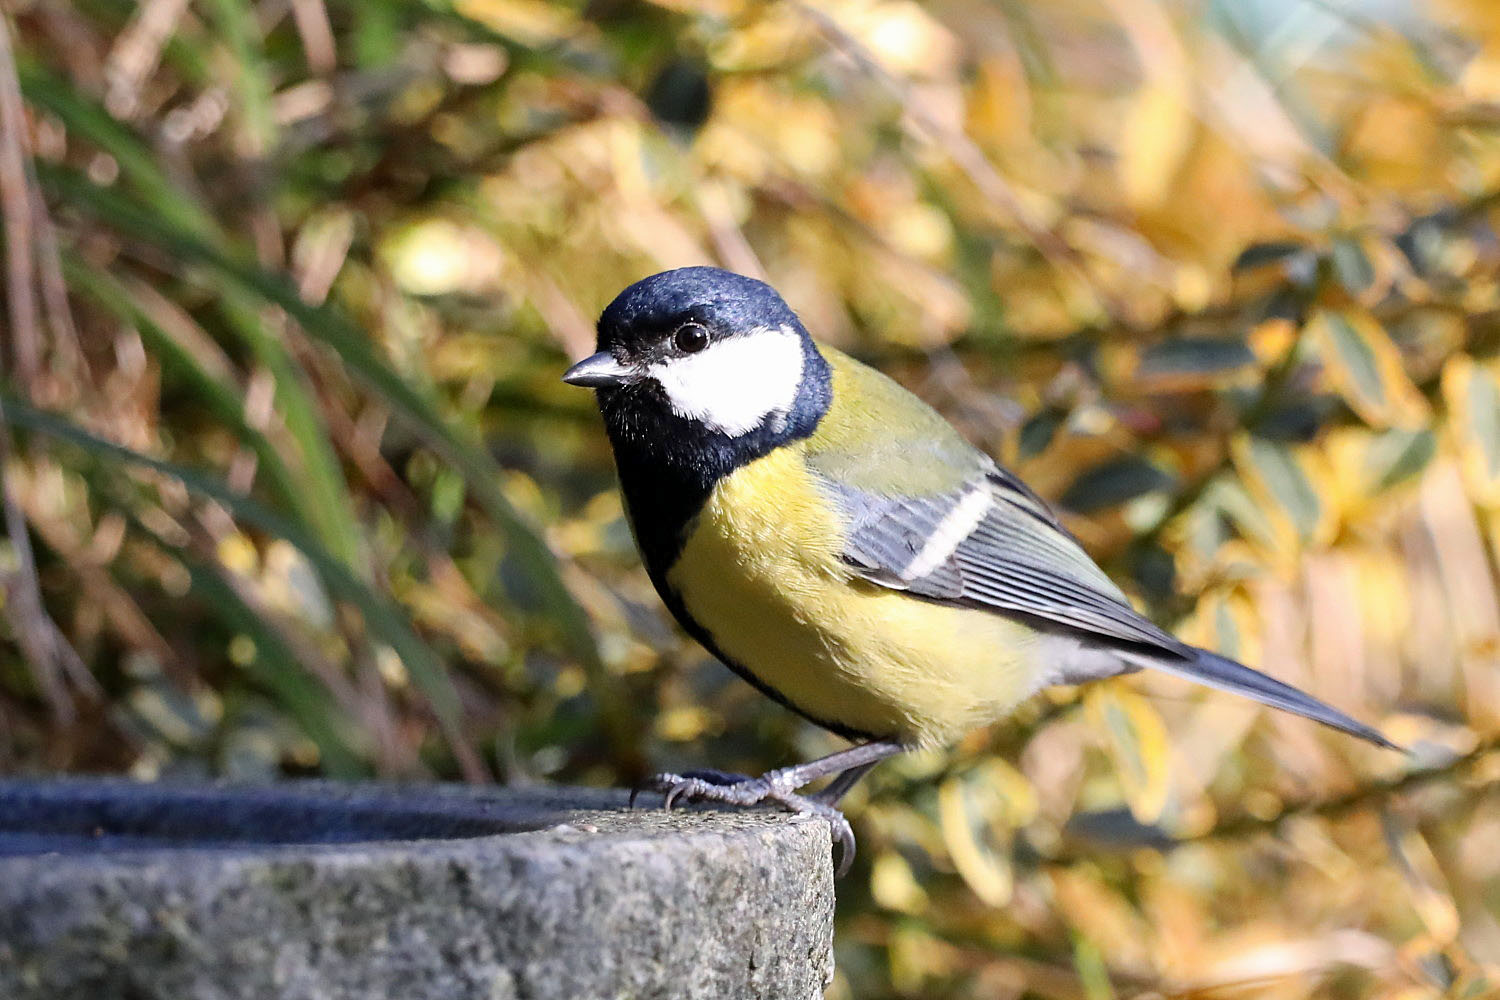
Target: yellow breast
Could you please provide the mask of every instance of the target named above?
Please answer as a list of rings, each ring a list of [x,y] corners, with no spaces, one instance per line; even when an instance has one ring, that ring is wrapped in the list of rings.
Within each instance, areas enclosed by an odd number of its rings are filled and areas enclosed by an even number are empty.
[[[691,616],[711,635],[723,654],[810,717],[874,736],[924,744],[944,743],[999,717],[1035,689],[1037,636],[1031,629],[992,613],[935,604],[856,579],[839,558],[843,530],[804,464],[801,446],[793,444],[746,465],[719,482],[692,526],[680,557],[666,576]]]

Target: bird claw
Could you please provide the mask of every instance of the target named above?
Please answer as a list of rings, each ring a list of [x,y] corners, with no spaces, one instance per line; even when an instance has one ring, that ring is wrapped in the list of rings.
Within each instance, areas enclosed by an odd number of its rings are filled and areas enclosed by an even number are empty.
[[[833,806],[818,802],[812,802],[816,809],[812,814],[822,816],[830,823],[832,839],[839,849],[838,863],[835,869],[835,878],[842,878],[851,867],[856,854],[856,841],[851,825],[840,810]]]
[[[779,800],[780,790],[764,778],[748,778],[725,775],[720,772],[693,771],[685,774],[663,773],[648,778],[635,792],[651,791],[663,794],[665,808],[670,810],[681,800],[692,802],[706,802],[739,806],[753,806],[769,800]]]
[[[715,769],[703,768],[683,772],[683,777],[700,779],[715,785],[730,785],[752,780],[751,776],[739,773],[720,771]]]
[[[649,791],[661,793],[670,797],[668,809],[685,790],[681,787],[688,784],[701,783],[714,786],[729,786],[755,780],[746,775],[709,769],[694,769],[678,774],[665,773],[654,775],[632,789],[629,799],[630,808],[634,808],[636,800],[641,793]]]
[[[751,778],[714,771],[693,771],[682,774],[664,773],[652,776],[632,792],[630,802],[633,808],[637,795],[644,790],[663,794],[665,809],[671,810],[680,802],[699,802],[746,807],[772,802],[795,814],[822,818],[830,824],[832,839],[841,848],[835,877],[842,877],[848,870],[855,856],[856,844],[852,829],[842,812],[832,805],[781,787],[773,778]]]

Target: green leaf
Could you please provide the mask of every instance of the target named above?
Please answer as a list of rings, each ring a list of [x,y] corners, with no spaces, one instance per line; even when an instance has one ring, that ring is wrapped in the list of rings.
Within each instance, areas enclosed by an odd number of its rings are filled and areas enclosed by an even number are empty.
[[[106,112],[96,103],[81,96],[70,86],[33,61],[23,58],[17,67],[23,93],[27,100],[57,116],[75,135],[97,146],[114,159],[124,180],[133,187],[147,204],[166,221],[188,231],[203,234],[217,232],[217,225],[196,201],[186,195],[181,185],[172,183],[161,171],[153,154],[135,134]]]
[[[1179,337],[1153,344],[1143,351],[1137,373],[1139,377],[1202,376],[1219,375],[1252,365],[1257,360],[1244,340],[1206,337]]]
[[[1500,363],[1493,359],[1479,361],[1462,354],[1457,354],[1447,360],[1441,375],[1441,390],[1450,414],[1449,421],[1467,477],[1473,488],[1489,503],[1500,502]]]
[[[1264,546],[1273,546],[1276,540],[1276,528],[1266,509],[1268,505],[1256,501],[1240,479],[1226,475],[1214,479],[1204,490],[1202,506],[1212,516],[1203,523],[1206,531],[1217,527],[1220,517],[1228,520],[1241,535]],[[1213,532],[1202,556],[1209,558],[1222,542],[1217,533]]]
[[[190,243],[216,253],[226,240],[211,216],[161,173],[151,155],[133,134],[57,79],[32,66],[23,76],[27,96],[57,114],[65,123],[115,158],[123,175],[144,202],[144,206],[132,203],[117,190],[98,187],[55,165],[39,162],[35,166],[42,182],[55,181],[67,190],[66,198],[74,205],[87,208],[158,247],[171,257],[181,258],[180,249]],[[329,545],[351,566],[359,565],[361,549],[357,513],[335,453],[302,372],[256,308],[253,291],[222,289],[221,308],[230,329],[246,342],[275,379],[277,406],[299,450],[300,491],[309,494],[303,511]],[[130,221],[149,223],[143,228],[130,226]]]
[[[1382,326],[1368,313],[1355,309],[1337,311],[1327,310],[1318,313],[1309,321],[1308,327],[1330,380],[1352,409],[1367,423],[1375,427],[1402,426],[1414,429],[1424,423],[1428,415],[1428,407],[1405,370],[1400,353]]]
[[[989,759],[964,773],[945,779],[938,788],[939,823],[945,846],[954,865],[976,896],[991,906],[1005,906],[1010,900],[1015,887],[1009,848],[1013,830],[1035,818],[1038,804],[1035,790],[1023,775],[999,759]]]
[[[1357,296],[1374,285],[1376,278],[1374,266],[1358,240],[1346,236],[1335,238],[1332,245],[1331,256],[1334,273],[1341,286],[1353,296]]]
[[[1482,467],[1490,480],[1500,479],[1500,383],[1487,371],[1476,366],[1470,377],[1468,389],[1468,431],[1475,442],[1483,463]]]
[[[253,156],[264,159],[273,149],[276,141],[276,125],[271,103],[273,88],[268,76],[261,41],[256,6],[237,0],[205,0],[217,29],[216,35],[227,43],[233,56],[234,80],[225,90],[236,100]]]
[[[396,11],[389,3],[375,2],[355,4],[350,12],[353,17],[353,43],[354,61],[360,66],[370,69],[383,69],[395,63],[400,49],[402,24]]]
[[[1159,820],[1168,802],[1170,791],[1171,752],[1165,725],[1152,705],[1143,696],[1117,683],[1092,685],[1085,696],[1085,705],[1094,729],[1103,734],[1109,754],[1116,768],[1126,803],[1135,819],[1142,824],[1153,824]]]
[[[1409,431],[1400,429],[1392,429],[1379,434],[1372,441],[1367,455],[1370,471],[1371,493],[1382,493],[1414,478],[1423,472],[1437,453],[1437,436],[1430,430]]]
[[[1059,501],[1062,506],[1078,513],[1087,514],[1121,504],[1148,493],[1171,489],[1175,482],[1174,477],[1140,456],[1124,456],[1097,465],[1081,473],[1064,492]]]
[[[1033,457],[1044,451],[1066,419],[1066,414],[1050,409],[1039,412],[1027,420],[1021,429],[1019,436],[1019,455],[1024,459]]]
[[[1338,361],[1343,365],[1349,376],[1357,393],[1378,405],[1385,405],[1384,388],[1378,366],[1378,361],[1374,346],[1340,313],[1325,314],[1329,338]]]
[[[1084,992],[1085,1000],[1114,1000],[1115,996],[1103,950],[1093,940],[1082,934],[1074,933],[1073,964]]]
[[[1248,443],[1248,460],[1254,476],[1270,496],[1285,513],[1297,532],[1298,538],[1305,542],[1313,538],[1323,515],[1322,502],[1317,491],[1289,449],[1281,444],[1253,436]]]
[[[1287,241],[1271,241],[1251,245],[1241,252],[1231,266],[1233,271],[1240,272],[1251,270],[1273,263],[1281,263],[1306,249],[1301,243]]]
[[[257,359],[271,374],[275,387],[275,407],[297,447],[297,457],[310,523],[316,525],[323,540],[348,565],[367,575],[359,526],[358,511],[345,479],[339,459],[305,374],[268,322],[267,309],[255,300],[253,290],[231,285],[220,297],[221,312],[231,328],[250,346]]]

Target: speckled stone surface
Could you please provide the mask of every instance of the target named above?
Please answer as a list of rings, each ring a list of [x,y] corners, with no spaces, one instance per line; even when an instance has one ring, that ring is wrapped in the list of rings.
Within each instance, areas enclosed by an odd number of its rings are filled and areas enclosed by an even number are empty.
[[[827,824],[771,812],[663,812],[656,808],[626,809],[623,793],[578,789],[486,790],[295,784],[259,787],[141,785],[112,781],[0,782],[0,996],[8,1000],[221,1000],[274,997],[301,1000],[508,1000],[820,997],[832,973],[833,887]]]

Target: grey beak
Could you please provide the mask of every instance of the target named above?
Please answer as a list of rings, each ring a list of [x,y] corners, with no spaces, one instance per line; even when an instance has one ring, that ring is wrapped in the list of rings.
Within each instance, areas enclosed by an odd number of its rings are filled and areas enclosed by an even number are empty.
[[[632,375],[632,370],[618,363],[609,351],[603,351],[586,358],[569,368],[562,378],[564,382],[573,385],[596,388],[606,388],[619,386]]]

